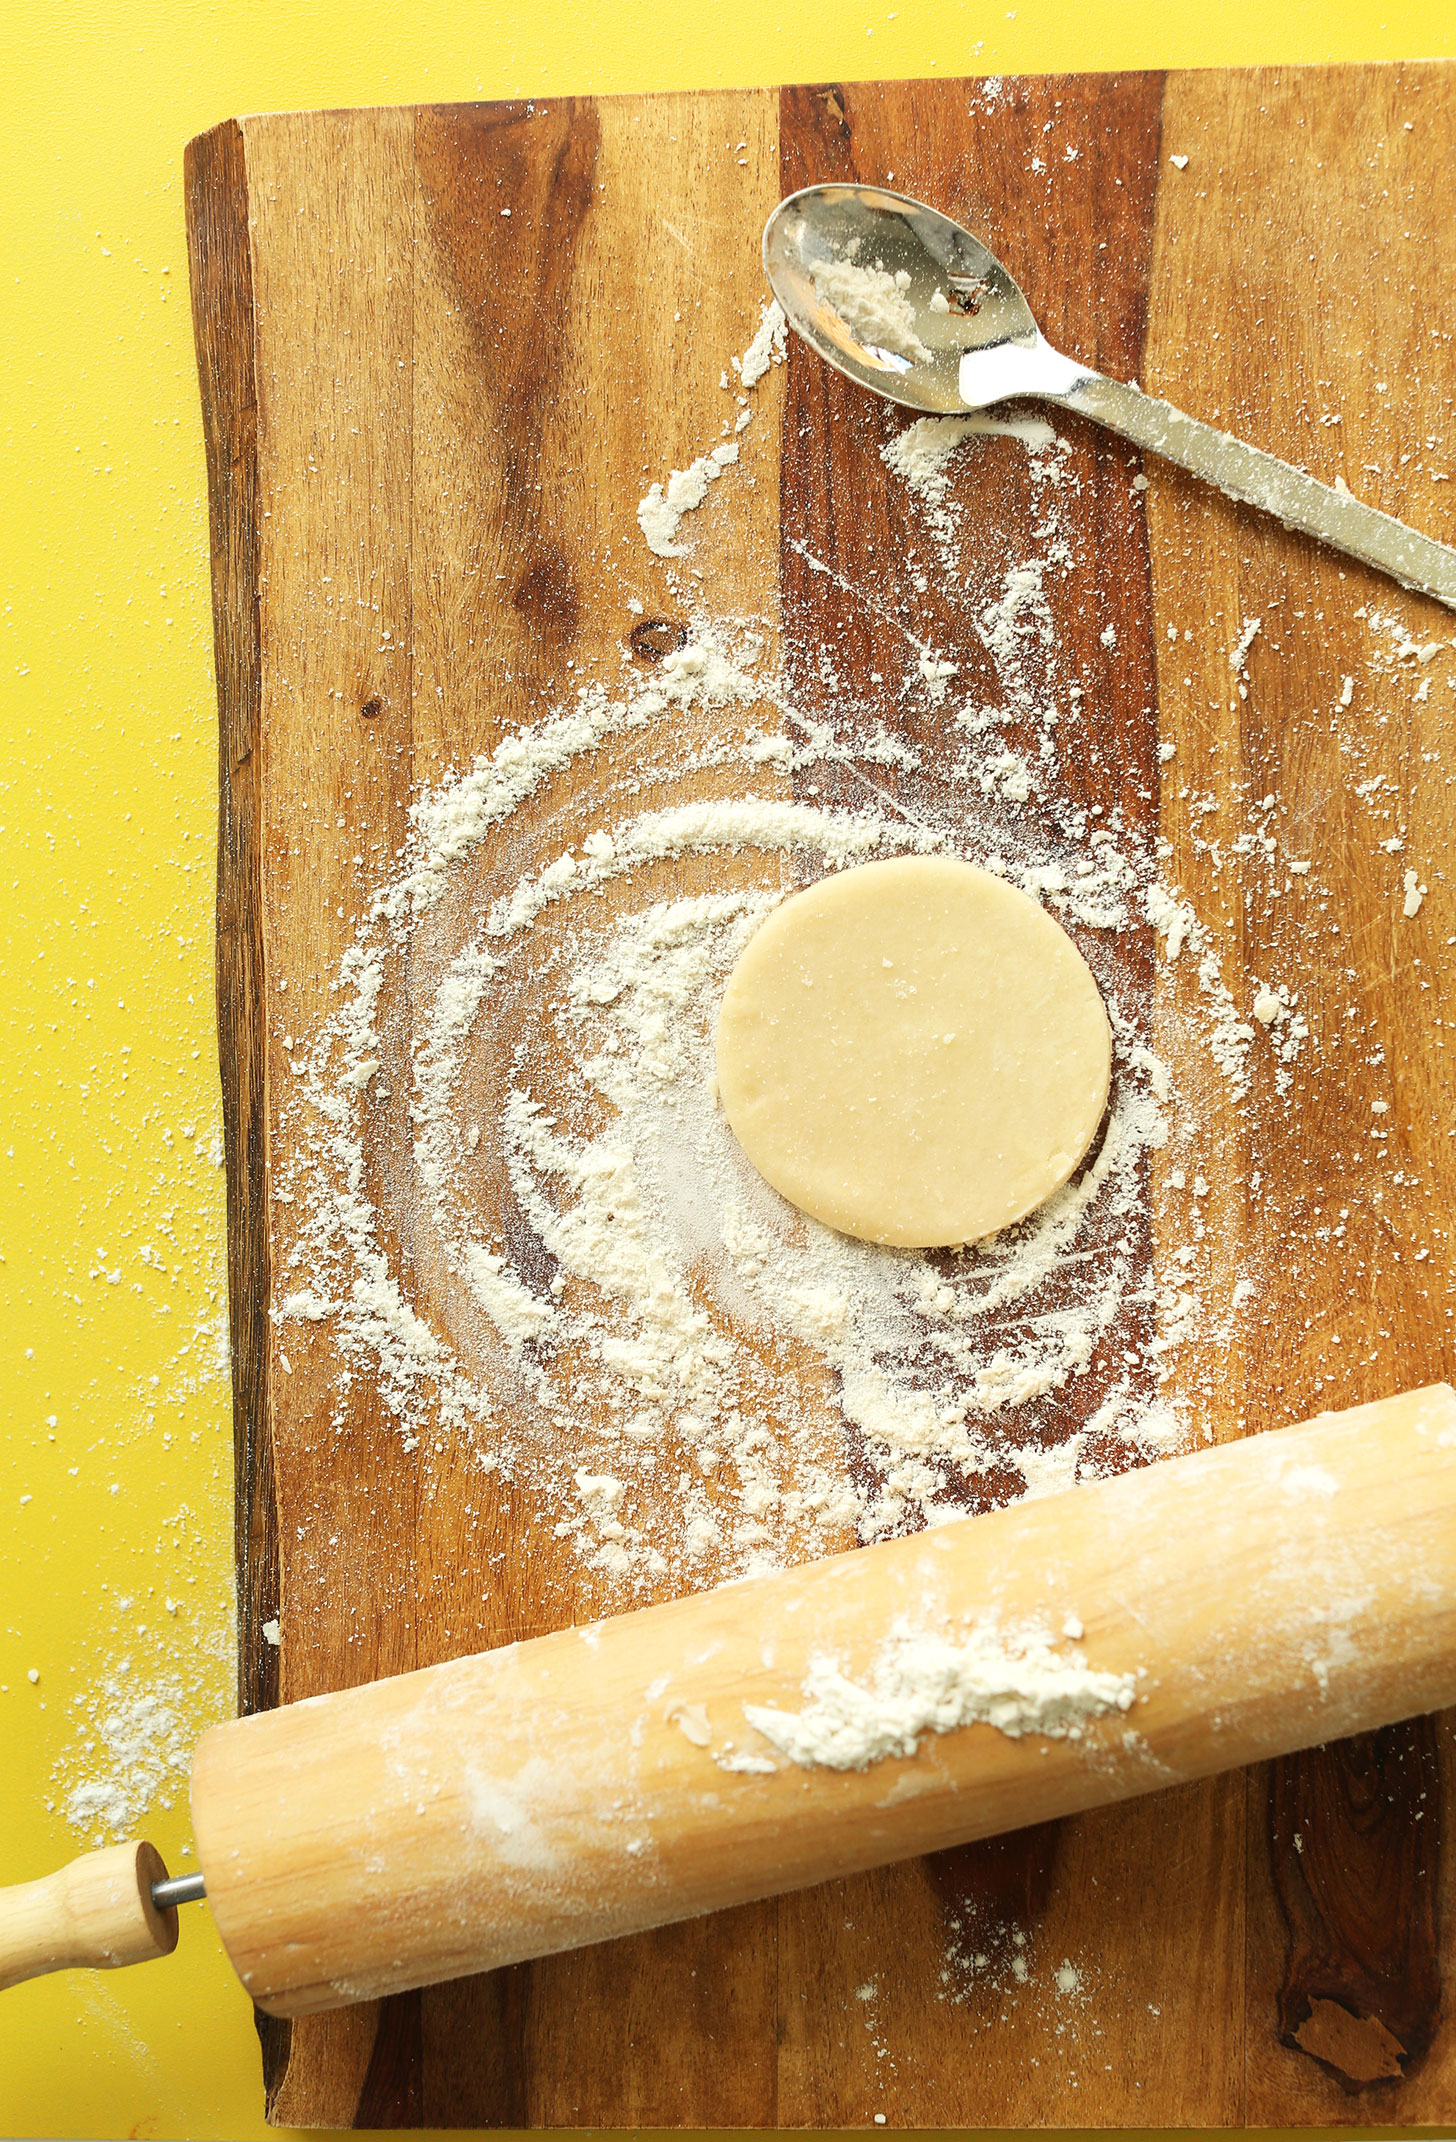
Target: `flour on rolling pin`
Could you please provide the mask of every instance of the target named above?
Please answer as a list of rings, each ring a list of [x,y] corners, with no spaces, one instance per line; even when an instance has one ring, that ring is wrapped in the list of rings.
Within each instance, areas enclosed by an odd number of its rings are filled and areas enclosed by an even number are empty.
[[[925,1733],[944,1734],[980,1721],[1015,1739],[1027,1735],[1076,1740],[1091,1720],[1130,1709],[1136,1697],[1136,1675],[1098,1671],[1080,1659],[1059,1654],[1044,1629],[1002,1630],[993,1625],[975,1627],[961,1643],[899,1621],[872,1663],[866,1682],[851,1679],[833,1657],[813,1658],[802,1688],[807,1702],[797,1713],[770,1706],[744,1706],[749,1723],[781,1754],[802,1767],[860,1771],[886,1758],[914,1756]],[[1080,1637],[1082,1624],[1071,1615],[1063,1633]],[[746,1759],[728,1755],[723,1767],[743,1769]]]
[[[1124,1473],[1116,1478],[828,1558],[252,1716],[214,1730],[197,1749],[191,1799],[214,1918],[242,1981],[272,2014],[305,2013],[572,1948],[1041,1822],[1379,1726],[1456,1696],[1456,1394],[1444,1384]],[[983,1939],[1043,1967],[1021,1929],[976,1928]],[[964,1919],[946,1953],[963,1964]]]
[[[244,1987],[275,2016],[325,2012],[822,1883],[1382,1727],[1456,1700],[1456,1393],[1444,1383],[1315,1420],[853,1552],[245,1716],[205,1734],[192,1763],[191,1802],[211,1913]],[[74,1964],[105,1968],[171,1951],[160,1857],[132,1844],[0,1894],[0,1987]],[[739,1714],[777,1759],[713,1744],[713,1718]],[[1079,1652],[1086,1632],[1077,1600],[1095,1629],[1095,1666]],[[1059,1992],[1083,1983],[1069,1957],[1056,1976]],[[959,1924],[945,1955],[965,1965]]]

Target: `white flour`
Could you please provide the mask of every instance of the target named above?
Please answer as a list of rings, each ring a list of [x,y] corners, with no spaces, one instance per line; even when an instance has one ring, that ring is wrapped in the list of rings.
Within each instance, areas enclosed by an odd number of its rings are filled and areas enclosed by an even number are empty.
[[[740,447],[735,438],[725,439],[694,460],[686,470],[673,470],[665,486],[655,481],[636,509],[638,523],[651,551],[664,558],[686,557],[691,547],[676,540],[683,516],[704,504],[710,485],[740,458]],[[759,329],[741,359],[732,360],[743,393],[735,431],[741,433],[752,419],[745,398],[774,364],[783,362],[786,354],[786,324],[781,307],[775,299],[763,307]]]
[[[760,324],[741,360],[734,360],[734,369],[745,392],[751,390],[767,372],[771,364],[785,361],[787,349],[785,315],[776,298],[762,305]]]
[[[799,1767],[861,1771],[889,1757],[914,1757],[922,1738],[980,1721],[1015,1739],[1031,1734],[1053,1739],[1077,1739],[1096,1718],[1130,1710],[1136,1695],[1135,1675],[1096,1671],[1079,1658],[1058,1654],[1045,1630],[1000,1630],[994,1623],[975,1626],[960,1643],[900,1622],[873,1662],[866,1682],[853,1681],[833,1657],[814,1658],[802,1686],[806,1705],[798,1712],[744,1705],[747,1720],[776,1749]]]
[[[156,1366],[138,1378],[119,1423],[90,1423],[78,1466],[102,1468],[111,1496],[128,1499],[132,1469],[153,1467],[178,1439],[178,1423],[198,1421],[189,1438],[201,1457],[204,1421],[216,1439],[217,1518],[183,1499],[116,1567],[113,1577],[86,1580],[88,1641],[57,1662],[51,1687],[70,1682],[65,1702],[70,1728],[52,1769],[53,1795],[44,1801],[90,1843],[116,1842],[135,1834],[151,1809],[176,1810],[182,1823],[191,1753],[198,1733],[232,1712],[236,1682],[236,1647],[232,1597],[213,1558],[198,1555],[231,1505],[231,1446],[225,1264],[220,1240],[212,1254],[198,1256],[177,1224],[177,1185],[168,1132],[161,1143],[168,1156],[128,1221],[113,1213],[104,1244],[94,1241],[96,1285],[127,1285],[139,1325],[148,1305],[164,1315],[167,1339],[143,1356]],[[211,1127],[184,1118],[177,1126],[191,1150],[191,1163],[211,1176],[222,1164],[221,1141]],[[191,1315],[182,1315],[188,1294],[146,1299],[136,1274],[165,1289],[190,1277],[196,1288]]]
[[[1016,437],[1032,451],[1041,452],[1054,448],[1057,435],[1046,420],[1031,416],[997,417],[984,410],[953,417],[923,417],[913,422],[881,451],[886,465],[904,479],[910,491],[936,505],[942,505],[949,492],[951,467],[963,447],[972,441],[997,436]]]
[[[416,802],[410,846],[343,969],[344,1002],[303,1061],[299,1103],[314,1126],[285,1192],[304,1224],[290,1259],[307,1277],[280,1302],[284,1321],[329,1322],[344,1359],[372,1375],[412,1441],[440,1422],[474,1442],[484,1465],[534,1480],[589,1567],[630,1585],[713,1563],[742,1570],[956,1512],[959,1480],[1010,1470],[1031,1493],[1074,1481],[1084,1443],[1013,1454],[993,1425],[1005,1413],[1047,1405],[1086,1369],[1136,1283],[1138,1180],[1147,1153],[1168,1137],[1166,1077],[1110,999],[1121,1072],[1105,1138],[1089,1169],[1024,1226],[957,1258],[888,1252],[835,1235],[782,1204],[744,1160],[715,1105],[711,1037],[719,990],[748,935],[793,882],[750,866],[738,890],[603,907],[599,895],[680,855],[800,859],[815,870],[909,848],[968,853],[1073,919],[1115,931],[1146,872],[1111,828],[1084,823],[1066,862],[1035,848],[1013,862],[958,832],[887,811],[870,779],[855,810],[753,793],[757,769],[858,763],[854,738],[801,719],[747,642],[703,621],[698,638],[612,699],[594,686]],[[614,813],[609,789],[598,825],[532,868],[492,836],[544,783],[625,733],[639,734],[638,764],[672,745],[662,726],[697,705],[718,710],[724,760],[741,764],[739,794]],[[380,1219],[360,1190],[371,1127],[406,1109],[419,1207],[412,1222],[419,1263],[460,1277],[449,1336],[421,1321],[380,1247]],[[488,1106],[479,1099],[479,1037],[527,1003],[555,1071],[539,1093],[528,1047],[494,1072]],[[502,1175],[553,1277],[529,1279],[475,1206],[479,1168]],[[1165,1409],[1126,1399],[1100,1425],[1133,1451],[1165,1449],[1177,1432]],[[980,740],[965,755],[967,789],[1025,798],[1001,751]],[[825,1427],[823,1371],[872,1465],[857,1479]],[[411,955],[412,1048],[393,1020],[405,952]],[[611,1506],[580,1490],[582,1460],[615,1484]],[[805,1404],[788,1361],[820,1362]],[[1008,677],[1022,677],[1021,647],[1007,639]],[[1094,1258],[1083,1247],[1089,1222],[1105,1231]]]
[[[912,279],[906,270],[893,271],[857,259],[863,241],[857,238],[848,242],[838,259],[815,258],[807,263],[818,299],[834,311],[852,337],[864,347],[881,349],[916,362],[929,361],[930,354],[916,332],[916,308],[907,294]]]
[[[1083,1479],[1175,1448],[1198,1429],[1173,1402],[1189,1342],[1232,1328],[1252,1285],[1217,1260],[1203,1202],[1224,1168],[1142,1029],[1139,933],[1151,926],[1195,987],[1208,1068],[1241,1104],[1266,1084],[1282,1100],[1311,1029],[1296,990],[1226,963],[1218,930],[1162,872],[1155,841],[1119,814],[1072,803],[1061,768],[1097,684],[1062,648],[1055,619],[1069,580],[1091,602],[1098,587],[1063,527],[1072,451],[1043,419],[977,417],[912,423],[884,451],[902,484],[910,580],[956,607],[995,687],[968,688],[958,656],[885,619],[903,647],[903,681],[883,680],[900,734],[820,665],[826,696],[809,712],[768,657],[765,625],[698,611],[670,553],[664,577],[692,630],[657,666],[568,682],[489,752],[413,798],[408,836],[336,978],[336,1009],[294,1052],[292,1163],[278,1187],[289,1240],[275,1318],[331,1352],[339,1422],[352,1378],[368,1379],[409,1447],[463,1443],[483,1472],[506,1474],[592,1582],[601,1608],[823,1552]],[[868,857],[909,851],[959,854],[1009,878],[1072,928],[1098,973],[1114,1034],[1114,1081],[1106,1130],[1084,1173],[1017,1229],[957,1252],[893,1252],[833,1234],[784,1204],[745,1162],[716,1105],[711,1034],[725,977],[762,916],[801,882]],[[1311,857],[1287,851],[1276,800],[1189,797],[1212,866],[1234,853],[1276,893],[1325,902]],[[977,453],[1023,454],[1034,513],[992,568],[962,556]],[[1185,1236],[1154,1285],[1147,1276],[1150,1157],[1171,1146],[1163,1222]],[[734,371],[750,390],[782,352],[783,318],[771,307]],[[828,579],[848,615],[877,596],[799,547],[803,569]],[[1225,625],[1233,691],[1244,685],[1251,620]],[[1356,802],[1390,840],[1390,800],[1356,782]],[[1392,674],[1423,666],[1426,653],[1395,646]]]
[[[195,1695],[175,1674],[154,1682],[137,1678],[127,1657],[104,1675],[94,1692],[80,1703],[79,1747],[66,1763],[67,1787],[62,1809],[69,1823],[95,1841],[124,1837],[142,1812],[155,1805],[170,1809],[177,1797],[184,1796],[191,1762]]]
[[[740,450],[736,441],[726,441],[693,461],[685,471],[673,471],[666,486],[656,482],[638,506],[637,519],[650,548],[661,557],[687,556],[688,546],[676,543],[675,538],[683,516],[703,503],[710,485],[725,468],[738,461]]]

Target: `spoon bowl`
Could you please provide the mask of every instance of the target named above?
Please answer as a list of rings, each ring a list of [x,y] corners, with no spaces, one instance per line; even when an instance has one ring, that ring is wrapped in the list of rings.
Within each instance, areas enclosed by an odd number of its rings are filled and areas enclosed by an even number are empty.
[[[833,367],[869,391],[928,416],[959,416],[1011,398],[1034,397],[1067,407],[1323,542],[1456,610],[1456,552],[1290,464],[1057,351],[1046,341],[1014,279],[984,244],[952,219],[914,198],[876,186],[831,184],[808,187],[782,200],[767,219],[762,246],[765,273],[791,328]]]
[[[1042,340],[1030,308],[1011,276],[983,243],[944,214],[914,199],[879,187],[828,185],[808,188],[781,201],[768,219],[762,240],[766,275],[791,325],[826,361],[853,380],[886,398],[928,414],[959,414],[971,406],[960,391],[962,360],[967,354],[1009,347],[1031,354]],[[926,356],[918,359],[859,334],[825,294],[844,262],[906,280],[901,288]]]

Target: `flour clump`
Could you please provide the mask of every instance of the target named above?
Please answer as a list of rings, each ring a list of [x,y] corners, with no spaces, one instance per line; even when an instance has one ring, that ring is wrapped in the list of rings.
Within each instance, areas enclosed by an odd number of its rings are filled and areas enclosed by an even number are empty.
[[[1053,1739],[1078,1739],[1093,1720],[1130,1709],[1136,1697],[1136,1676],[1094,1670],[1080,1660],[1058,1654],[1045,1633],[1034,1629],[1001,1632],[994,1624],[974,1627],[959,1643],[937,1633],[918,1632],[902,1621],[878,1654],[865,1681],[852,1678],[830,1657],[814,1659],[804,1681],[805,1706],[795,1713],[768,1706],[744,1706],[749,1722],[782,1754],[801,1767],[860,1771],[884,1759],[914,1757],[925,1734],[942,1734],[983,1722],[1014,1739],[1034,1734]]]

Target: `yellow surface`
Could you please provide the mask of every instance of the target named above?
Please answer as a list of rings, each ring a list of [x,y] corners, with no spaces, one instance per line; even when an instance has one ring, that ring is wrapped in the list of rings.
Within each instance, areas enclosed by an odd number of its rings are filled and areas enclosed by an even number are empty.
[[[229,1393],[217,1346],[224,1305],[222,1180],[208,1150],[220,1125],[212,1005],[214,738],[203,468],[186,292],[180,161],[184,140],[227,114],[269,108],[756,83],[788,79],[1439,56],[1456,51],[1450,0],[1236,0],[1161,12],[1135,0],[914,0],[828,9],[684,8],[672,0],[417,0],[403,9],[314,0],[35,0],[6,24],[3,155],[3,595],[4,756],[0,792],[6,1064],[0,1083],[0,1419],[0,1881],[32,1878],[80,1846],[64,1807],[78,1783],[107,1776],[106,1736],[149,1734],[160,1776],[136,1826],[185,1868],[188,1832],[182,1781],[161,1766],[231,1700]],[[191,1911],[176,1958],[114,1977],[73,1974],[0,1994],[0,2136],[248,2137],[265,2134],[251,2015],[201,1911]]]

